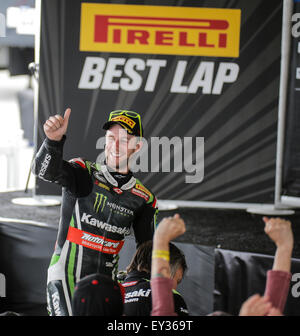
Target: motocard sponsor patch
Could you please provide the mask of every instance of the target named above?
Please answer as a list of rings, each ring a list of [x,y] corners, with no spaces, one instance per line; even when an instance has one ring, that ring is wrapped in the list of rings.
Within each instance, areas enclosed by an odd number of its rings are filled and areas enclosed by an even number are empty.
[[[118,241],[114,240],[101,236],[92,234],[78,229],[70,226],[68,233],[67,240],[76,244],[101,252],[109,254],[118,254],[124,244],[124,240]]]

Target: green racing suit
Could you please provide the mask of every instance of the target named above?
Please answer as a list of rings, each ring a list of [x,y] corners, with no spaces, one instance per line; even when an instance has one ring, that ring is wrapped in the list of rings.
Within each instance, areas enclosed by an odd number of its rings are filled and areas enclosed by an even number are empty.
[[[106,165],[92,162],[79,158],[68,161],[63,160],[63,146],[66,138],[65,135],[61,141],[53,141],[46,138],[36,156],[32,168],[33,173],[41,179],[59,184],[63,187],[60,219],[54,252],[48,269],[47,288],[48,315],[72,315],[72,297],[76,283],[84,276],[94,273],[101,273],[109,275],[114,278],[118,270],[118,255],[124,243],[125,236],[130,234],[132,229],[135,236],[137,246],[143,242],[152,239],[156,224],[157,206],[156,198],[132,173],[122,174],[115,172],[110,172]]]

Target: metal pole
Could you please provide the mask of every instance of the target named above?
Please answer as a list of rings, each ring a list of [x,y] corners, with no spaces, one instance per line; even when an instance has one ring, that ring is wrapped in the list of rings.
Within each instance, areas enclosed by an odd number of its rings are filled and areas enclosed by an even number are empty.
[[[276,166],[275,189],[275,201],[274,199],[275,207],[282,207],[281,201],[282,179],[283,156],[284,150],[285,122],[286,110],[287,94],[289,75],[290,56],[291,34],[291,19],[293,11],[293,0],[284,0],[283,3],[282,36],[281,53],[281,63],[280,80],[279,97],[278,120],[277,143]]]

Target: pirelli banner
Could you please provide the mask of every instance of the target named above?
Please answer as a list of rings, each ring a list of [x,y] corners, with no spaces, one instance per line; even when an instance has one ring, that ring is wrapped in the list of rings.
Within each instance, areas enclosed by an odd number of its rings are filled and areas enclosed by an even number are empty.
[[[141,114],[145,132],[144,147],[136,159],[134,173],[162,200],[249,203],[273,203],[274,195],[278,102],[280,75],[281,43],[283,0],[239,0],[232,2],[226,0],[190,1],[165,0],[157,1],[109,1],[43,0],[41,10],[40,68],[39,86],[37,148],[44,139],[42,124],[52,114],[62,114],[67,107],[72,107],[72,112],[64,152],[65,159],[79,156],[96,161],[103,150],[103,124],[107,119],[110,111],[121,109],[137,111]],[[37,179],[35,193],[41,195],[60,194],[59,187]]]

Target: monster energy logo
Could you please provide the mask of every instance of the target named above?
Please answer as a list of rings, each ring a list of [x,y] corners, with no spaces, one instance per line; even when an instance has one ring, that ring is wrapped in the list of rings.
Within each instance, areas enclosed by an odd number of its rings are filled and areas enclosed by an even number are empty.
[[[107,204],[108,207],[113,211],[126,216],[133,216],[134,214],[133,210],[129,209],[128,209],[124,207],[108,201]]]
[[[107,200],[107,196],[104,195],[100,193],[95,192],[96,196],[96,197],[94,205],[94,209],[96,213],[98,213],[101,206],[101,212],[102,212],[105,206]]]

